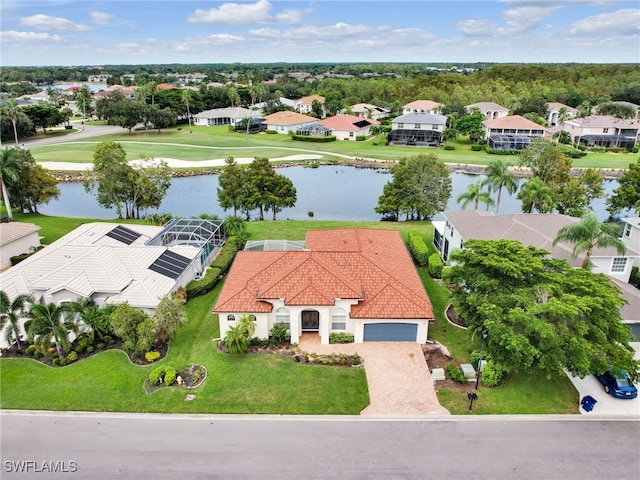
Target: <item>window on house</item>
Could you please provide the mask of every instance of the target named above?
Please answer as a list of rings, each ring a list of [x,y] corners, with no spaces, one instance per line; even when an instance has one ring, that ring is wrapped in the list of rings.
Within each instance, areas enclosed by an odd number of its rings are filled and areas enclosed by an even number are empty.
[[[404,128],[404,124],[403,123],[399,123],[398,125],[398,129],[402,129]]]
[[[627,262],[627,258],[623,257],[618,257],[614,258],[612,263],[611,270],[612,273],[620,273],[625,271]]]
[[[608,128],[603,128],[603,133],[606,133],[604,134],[608,133],[609,128],[608,130]]]
[[[250,320],[255,322],[257,319],[255,315],[249,315],[249,318]]]
[[[630,237],[631,235],[631,233],[632,227],[630,223],[625,223],[624,236],[626,237]]]
[[[349,137],[353,137],[354,136],[354,132],[349,132]]]
[[[439,125],[432,125],[432,129],[434,130],[438,130],[439,129]]]
[[[227,317],[227,321],[230,322],[235,322],[235,320],[236,320],[234,315],[230,314]]]
[[[419,129],[421,128],[421,124],[418,123],[414,125],[414,129]]]
[[[290,327],[290,313],[288,309],[283,307],[281,307],[276,310],[275,317],[276,324],[277,323],[281,323],[285,325],[288,330]]]
[[[331,325],[332,330],[346,330],[346,313],[344,309],[340,308],[335,308],[332,313],[332,327]]]

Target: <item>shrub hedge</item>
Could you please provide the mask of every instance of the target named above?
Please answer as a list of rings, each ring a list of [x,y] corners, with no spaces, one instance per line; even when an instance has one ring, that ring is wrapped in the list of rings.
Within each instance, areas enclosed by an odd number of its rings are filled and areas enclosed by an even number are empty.
[[[228,238],[225,244],[214,260],[206,271],[204,277],[198,280],[194,280],[189,283],[186,288],[187,299],[194,298],[205,294],[213,290],[222,276],[228,272],[238,250],[238,243],[236,237],[233,236]]]
[[[442,260],[439,253],[434,253],[428,257],[428,270],[431,277],[439,279],[442,278],[443,261]]]
[[[336,141],[336,136],[316,137],[312,136],[298,135],[292,134],[291,137],[294,141],[298,141],[314,143],[326,143]]]
[[[416,263],[421,266],[426,266],[429,261],[429,249],[422,236],[419,232],[415,231],[411,231],[408,233],[409,245],[409,249]]]
[[[332,344],[337,344],[354,343],[354,335],[346,332],[330,332],[329,343]]]

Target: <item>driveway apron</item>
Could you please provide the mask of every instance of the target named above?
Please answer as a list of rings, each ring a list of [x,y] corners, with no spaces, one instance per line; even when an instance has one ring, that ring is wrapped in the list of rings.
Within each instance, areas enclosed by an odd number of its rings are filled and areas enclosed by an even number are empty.
[[[361,415],[377,416],[428,415],[449,415],[448,411],[439,404],[430,372],[420,345],[413,342],[367,342],[359,344],[339,344],[321,345],[316,337],[308,337],[304,335],[299,344],[302,350],[320,354],[335,353],[358,354],[363,357],[371,404],[361,411]]]

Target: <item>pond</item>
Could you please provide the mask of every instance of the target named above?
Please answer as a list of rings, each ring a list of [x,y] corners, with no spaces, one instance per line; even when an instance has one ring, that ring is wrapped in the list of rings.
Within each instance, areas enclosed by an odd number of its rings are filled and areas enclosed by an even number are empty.
[[[297,191],[296,207],[285,209],[277,215],[277,219],[305,219],[355,221],[376,221],[382,218],[374,209],[386,183],[391,180],[391,176],[386,169],[376,169],[341,166],[322,166],[315,168],[296,166],[276,170],[291,179]],[[231,213],[222,210],[217,201],[218,175],[202,175],[172,179],[170,187],[160,208],[148,213],[170,213],[175,216],[187,217],[198,216],[203,213],[217,215],[222,218]],[[59,183],[61,194],[59,199],[39,208],[44,215],[112,219],[116,217],[115,211],[100,207],[93,196],[85,192],[82,183]],[[452,173],[452,193],[447,210],[461,210],[455,199],[471,184],[486,177],[461,173]],[[521,213],[521,201],[503,191],[499,213]],[[593,204],[594,210],[603,221],[608,217],[604,199],[598,199]],[[608,195],[617,187],[617,181],[606,181],[605,188]],[[264,218],[271,219],[271,211]]]

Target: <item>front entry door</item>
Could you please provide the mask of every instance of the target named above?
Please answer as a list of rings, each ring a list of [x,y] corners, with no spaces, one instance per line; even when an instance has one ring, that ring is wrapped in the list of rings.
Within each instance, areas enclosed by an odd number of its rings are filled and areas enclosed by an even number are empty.
[[[302,318],[302,331],[319,331],[319,312],[314,310],[306,310],[301,312]]]

